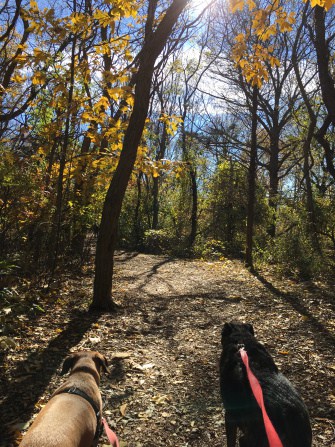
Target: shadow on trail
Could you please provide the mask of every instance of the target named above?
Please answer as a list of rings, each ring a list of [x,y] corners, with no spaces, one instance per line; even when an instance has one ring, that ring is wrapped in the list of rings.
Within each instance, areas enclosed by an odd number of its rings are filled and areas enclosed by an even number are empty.
[[[122,251],[118,251],[115,255],[115,260],[119,263],[125,263],[132,259],[136,258],[141,253],[137,252],[132,252]]]
[[[159,268],[165,265],[174,261],[174,258],[170,257],[163,259],[159,262],[153,265],[150,271],[144,275],[143,279],[142,284],[138,286],[138,290],[139,292],[143,292],[144,288],[149,284],[152,278],[153,277],[158,274],[158,272]],[[172,285],[168,288],[172,289]]]
[[[180,301],[182,307],[183,301],[188,300],[192,301],[201,300],[216,300],[225,302],[230,303],[234,302],[235,303],[242,301],[242,297],[234,298],[229,298],[225,291],[221,290],[210,292],[204,292],[180,294],[162,294],[150,293],[146,292],[147,298],[147,302],[152,301],[152,304],[158,309],[165,310],[171,301]],[[142,295],[137,292],[131,291],[128,296],[140,297]],[[206,308],[205,302],[202,306],[205,311]]]
[[[85,334],[99,318],[99,313],[91,314],[76,310],[72,312],[71,319],[60,334],[49,342],[43,351],[39,351],[31,352],[26,359],[18,362],[11,375],[12,380],[5,385],[6,393],[3,397],[0,404],[0,418],[7,426],[3,427],[1,435],[2,439],[6,446],[16,445],[14,440],[15,436],[10,427],[12,425],[18,422],[24,422],[28,420],[33,412],[35,405],[44,393],[50,382],[51,378],[59,367],[71,348],[79,343]]]
[[[172,257],[160,256],[158,261],[147,270],[139,272],[131,271],[126,275],[122,272],[121,274],[122,282],[138,282],[139,284],[136,288],[139,292],[143,292],[144,288],[149,285],[153,277],[159,273],[158,271],[160,267],[176,260]],[[141,253],[134,252],[130,253],[124,252],[119,252],[115,257],[115,266],[116,268],[139,256]],[[174,290],[171,285],[167,284],[167,285],[170,290]],[[165,279],[161,279],[162,282],[166,283]],[[141,260],[138,261],[141,263]]]
[[[157,263],[158,264],[153,265],[151,271],[146,275],[146,279],[149,281],[152,277],[158,273],[158,269],[164,265],[170,263],[174,261],[175,259],[171,257],[167,257],[169,258],[166,258]]]
[[[324,345],[325,347],[334,346],[335,342],[335,338],[318,320],[308,309],[300,300],[300,296],[284,292],[283,292],[272,284],[268,280],[258,273],[254,271],[253,275],[272,293],[278,297],[291,305],[293,309],[297,311],[300,314],[307,317],[309,319],[305,322],[312,327],[315,336],[320,344]]]

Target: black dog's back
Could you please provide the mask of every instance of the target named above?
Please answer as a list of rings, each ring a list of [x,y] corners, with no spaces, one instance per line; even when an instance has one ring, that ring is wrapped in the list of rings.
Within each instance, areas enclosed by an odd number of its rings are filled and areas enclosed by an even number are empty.
[[[250,367],[262,386],[266,410],[282,442],[284,447],[311,447],[311,429],[307,410],[300,396],[292,385],[278,370],[272,358],[263,345],[255,339],[253,328],[250,324],[226,323],[222,331],[222,352],[220,364],[220,379],[221,393],[226,413],[227,437],[228,447],[236,446],[232,427],[238,427],[244,435],[240,440],[240,446],[247,447],[269,447],[266,435],[261,411],[253,395],[246,375],[246,371],[240,356],[239,349],[243,346],[248,354]]]

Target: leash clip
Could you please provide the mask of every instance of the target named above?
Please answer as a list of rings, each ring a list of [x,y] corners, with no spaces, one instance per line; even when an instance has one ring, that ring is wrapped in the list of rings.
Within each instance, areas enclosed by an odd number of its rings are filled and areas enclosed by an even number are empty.
[[[71,386],[73,387],[68,388],[66,392],[70,394],[76,394],[76,392],[78,388],[75,386]]]

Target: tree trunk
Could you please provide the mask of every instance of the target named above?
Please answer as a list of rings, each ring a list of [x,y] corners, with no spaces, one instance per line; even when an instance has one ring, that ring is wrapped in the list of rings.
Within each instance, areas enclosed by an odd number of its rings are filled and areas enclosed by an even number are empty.
[[[328,128],[331,123],[335,126],[335,89],[334,80],[330,72],[329,63],[330,56],[326,34],[325,20],[326,12],[323,7],[315,6],[314,10],[315,32],[315,45],[317,57],[317,63],[321,90],[323,101],[328,112],[328,116],[320,129],[315,136],[317,140],[322,146],[324,148],[327,167],[330,174],[335,178],[335,169],[333,159],[334,154],[328,141],[325,137]]]
[[[251,135],[250,156],[248,172],[248,193],[247,216],[246,245],[246,257],[245,261],[247,266],[253,270],[253,242],[254,220],[254,214],[256,195],[256,173],[257,165],[256,167],[257,157],[257,112],[258,102],[257,98],[258,92],[258,88],[254,86],[252,96],[252,120]]]
[[[153,177],[153,208],[152,227],[154,230],[158,229],[159,223],[159,189],[160,177]],[[156,157],[156,161],[161,160],[165,155],[167,143],[168,138],[167,127],[166,123],[164,122],[162,135],[161,140],[159,146],[159,150]]]
[[[272,214],[271,219],[272,219],[270,225],[268,229],[268,234],[273,238],[276,234],[276,222],[278,203],[278,197],[279,175],[279,131],[278,133],[275,123],[270,136],[270,150],[269,173],[269,206]]]
[[[312,121],[309,126],[307,135],[303,145],[304,165],[303,165],[305,185],[306,185],[306,205],[308,216],[308,220],[307,224],[309,232],[311,243],[314,249],[317,253],[321,254],[321,249],[318,236],[316,215],[315,214],[315,207],[312,188],[312,184],[310,176],[310,146],[314,135],[315,123],[316,122]]]
[[[137,247],[140,245],[141,237],[141,232],[140,213],[140,209],[142,194],[142,180],[143,174],[141,170],[138,174],[137,179],[137,197],[135,210],[134,219],[134,228],[133,232],[135,240],[135,244]]]
[[[182,139],[181,145],[182,145],[183,160],[187,163],[190,180],[192,202],[191,215],[191,226],[190,233],[187,239],[188,248],[192,248],[196,237],[198,221],[197,222],[198,204],[198,195],[196,177],[196,172],[190,152],[188,145],[191,144],[187,140],[187,132],[185,128],[185,121],[187,114],[187,107],[184,103],[184,110],[182,116],[182,129],[181,133]]]
[[[146,27],[146,38],[139,57],[139,66],[136,78],[134,101],[134,106],[124,138],[123,145],[118,164],[107,193],[104,204],[96,251],[94,289],[93,300],[90,307],[91,310],[104,310],[111,311],[115,310],[116,306],[112,299],[112,289],[114,258],[114,253],[117,241],[117,228],[123,200],[129,179],[136,159],[137,149],[141,139],[149,106],[150,91],[155,61],[163,49],[176,21],[186,5],[188,0],[174,0],[154,33]],[[152,15],[148,13],[147,24],[153,20]],[[152,1],[150,1],[148,12],[152,9]]]
[[[157,228],[158,230],[159,214],[159,177],[153,177],[153,187],[152,192],[153,196],[153,200],[152,221],[152,229],[156,230]]]
[[[333,125],[335,125],[335,90],[334,81],[329,69],[329,52],[328,43],[326,39],[326,35],[325,18],[326,12],[323,7],[315,6],[314,10],[315,30],[315,45],[317,57],[317,63],[322,96],[325,105]]]
[[[335,179],[335,174],[334,155],[334,151],[330,143],[326,137],[327,132],[329,127],[331,123],[331,119],[329,115],[328,115],[325,120],[323,124],[320,128],[315,134],[315,137],[319,144],[323,147],[325,155],[326,167],[330,175]]]
[[[198,194],[196,174],[195,168],[191,165],[190,164],[189,170],[190,168],[191,189],[192,199],[191,222],[191,229],[189,237],[189,248],[193,248],[192,247],[195,241],[197,233],[198,219]]]
[[[70,132],[73,96],[74,88],[75,64],[76,36],[74,38],[72,44],[70,74],[70,84],[69,88],[67,110],[65,124],[64,137],[63,144],[61,148],[59,164],[59,170],[57,186],[57,192],[55,210],[52,229],[50,239],[50,253],[49,264],[52,277],[56,268],[59,254],[62,218],[64,193],[63,185],[64,173],[65,168],[70,136]]]

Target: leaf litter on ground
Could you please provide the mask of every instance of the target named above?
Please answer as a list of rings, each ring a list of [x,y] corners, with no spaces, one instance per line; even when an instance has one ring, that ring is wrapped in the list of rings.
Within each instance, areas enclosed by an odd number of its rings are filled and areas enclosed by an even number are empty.
[[[30,306],[32,313],[21,313],[19,323],[8,335],[9,343],[1,346],[0,417],[5,423],[5,437],[0,446],[17,446],[23,431],[62,380],[58,375],[62,361],[68,352],[80,349],[100,350],[110,361],[110,374],[102,377],[101,386],[105,415],[110,425],[118,434],[122,447],[197,446],[222,447],[225,443],[224,416],[219,389],[220,332],[224,322],[234,320],[253,323],[258,338],[270,351],[282,372],[298,387],[310,411],[314,438],[314,447],[330,446],[334,439],[335,411],[334,384],[334,320],[329,317],[334,314],[334,292],[331,286],[321,282],[299,283],[281,278],[267,271],[261,279],[253,275],[239,262],[227,260],[213,262],[171,259],[163,256],[119,253],[117,257],[114,285],[114,298],[119,306],[118,313],[90,316],[86,311],[91,299],[92,275],[89,267],[83,275],[67,275],[63,282],[61,277],[56,281],[57,287],[39,295],[38,305],[44,312]],[[15,290],[22,296],[35,293],[30,284],[28,290],[18,285]],[[0,314],[11,315],[7,302]],[[99,445],[108,445],[107,438],[103,435]],[[47,371],[47,383],[39,383]]]

